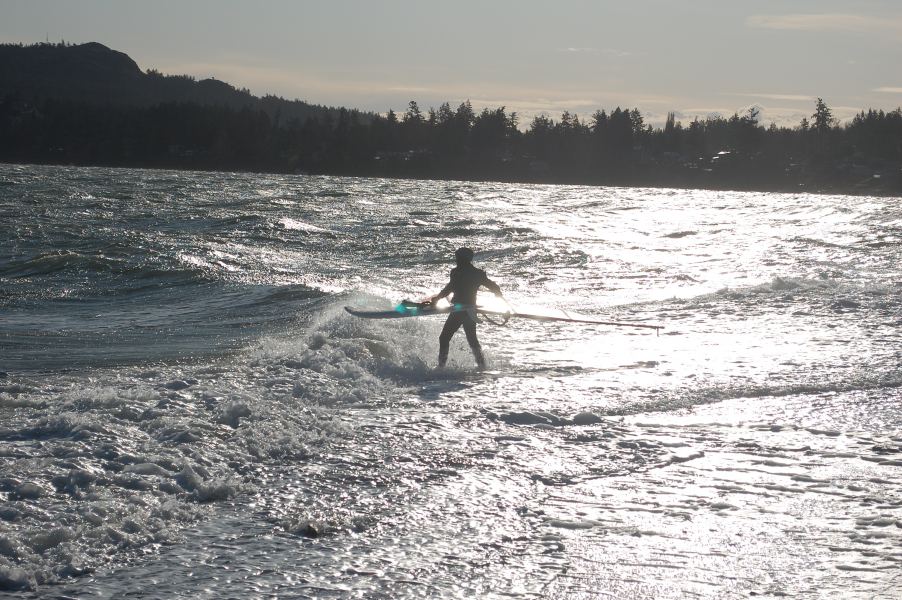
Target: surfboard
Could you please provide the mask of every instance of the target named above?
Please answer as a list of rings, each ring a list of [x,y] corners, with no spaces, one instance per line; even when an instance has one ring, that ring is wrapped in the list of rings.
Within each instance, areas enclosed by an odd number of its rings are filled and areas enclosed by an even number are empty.
[[[369,319],[389,319],[417,317],[446,314],[457,312],[470,312],[478,314],[502,317],[506,323],[509,318],[523,318],[537,321],[550,322],[563,322],[653,329],[657,331],[664,328],[659,325],[645,323],[599,320],[586,316],[557,309],[545,309],[523,312],[513,309],[504,311],[476,305],[467,305],[457,304],[439,307],[420,303],[402,302],[391,310],[372,311],[356,309],[346,306],[345,310],[350,314],[357,317]]]
[[[496,314],[501,315],[506,313],[499,311],[493,311],[474,305],[463,305],[459,304],[437,307],[422,304],[401,302],[392,310],[373,311],[361,310],[346,306],[345,309],[348,313],[357,317],[371,319],[386,319],[429,316],[433,315],[448,314],[455,312],[470,312]]]

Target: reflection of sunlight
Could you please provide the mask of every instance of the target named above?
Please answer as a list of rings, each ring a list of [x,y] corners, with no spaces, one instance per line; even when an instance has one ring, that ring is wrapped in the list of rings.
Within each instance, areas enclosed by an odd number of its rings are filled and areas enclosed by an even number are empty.
[[[506,300],[490,294],[481,294],[478,300],[478,305],[483,308],[494,311],[505,312],[510,310],[510,306]]]

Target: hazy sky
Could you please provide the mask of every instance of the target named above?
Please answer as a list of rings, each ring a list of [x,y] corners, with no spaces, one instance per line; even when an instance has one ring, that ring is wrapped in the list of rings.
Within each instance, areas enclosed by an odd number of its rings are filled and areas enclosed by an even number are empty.
[[[143,69],[221,79],[259,94],[271,93],[321,104],[403,112],[412,98],[424,109],[448,100],[454,106],[469,97],[476,108],[504,106],[521,114],[523,124],[542,111],[557,119],[564,109],[587,116],[599,108],[637,107],[656,123],[671,109],[683,120],[715,112],[728,116],[755,104],[763,108],[764,121],[792,124],[813,113],[815,97],[822,96],[837,116],[846,118],[865,107],[892,109],[902,105],[902,0],[595,0],[516,1],[272,0],[153,0],[0,0],[0,40],[30,43],[40,41],[99,42],[130,55]]]

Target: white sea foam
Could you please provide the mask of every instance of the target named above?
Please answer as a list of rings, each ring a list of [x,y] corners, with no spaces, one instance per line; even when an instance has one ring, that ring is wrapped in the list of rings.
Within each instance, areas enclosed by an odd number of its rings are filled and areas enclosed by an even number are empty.
[[[282,227],[287,230],[322,233],[331,233],[327,229],[320,227],[295,219],[287,217],[283,217],[279,222]]]

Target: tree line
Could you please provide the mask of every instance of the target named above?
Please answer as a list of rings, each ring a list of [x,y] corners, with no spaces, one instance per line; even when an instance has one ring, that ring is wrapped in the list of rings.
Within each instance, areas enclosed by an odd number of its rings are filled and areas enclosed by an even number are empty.
[[[172,102],[146,106],[102,105],[62,99],[27,100],[12,92],[0,99],[0,161],[212,170],[236,170],[319,174],[616,185],[639,185],[774,190],[841,191],[902,195],[902,111],[865,110],[841,126],[826,103],[818,98],[811,116],[794,127],[763,126],[756,108],[729,117],[711,116],[681,124],[671,112],[663,126],[651,127],[637,108],[598,110],[588,120],[566,111],[557,118],[540,114],[523,127],[518,114],[503,107],[475,110],[468,100],[454,107],[447,102],[425,111],[412,99],[403,113],[367,114],[341,109],[301,118],[281,116],[277,109]]]

